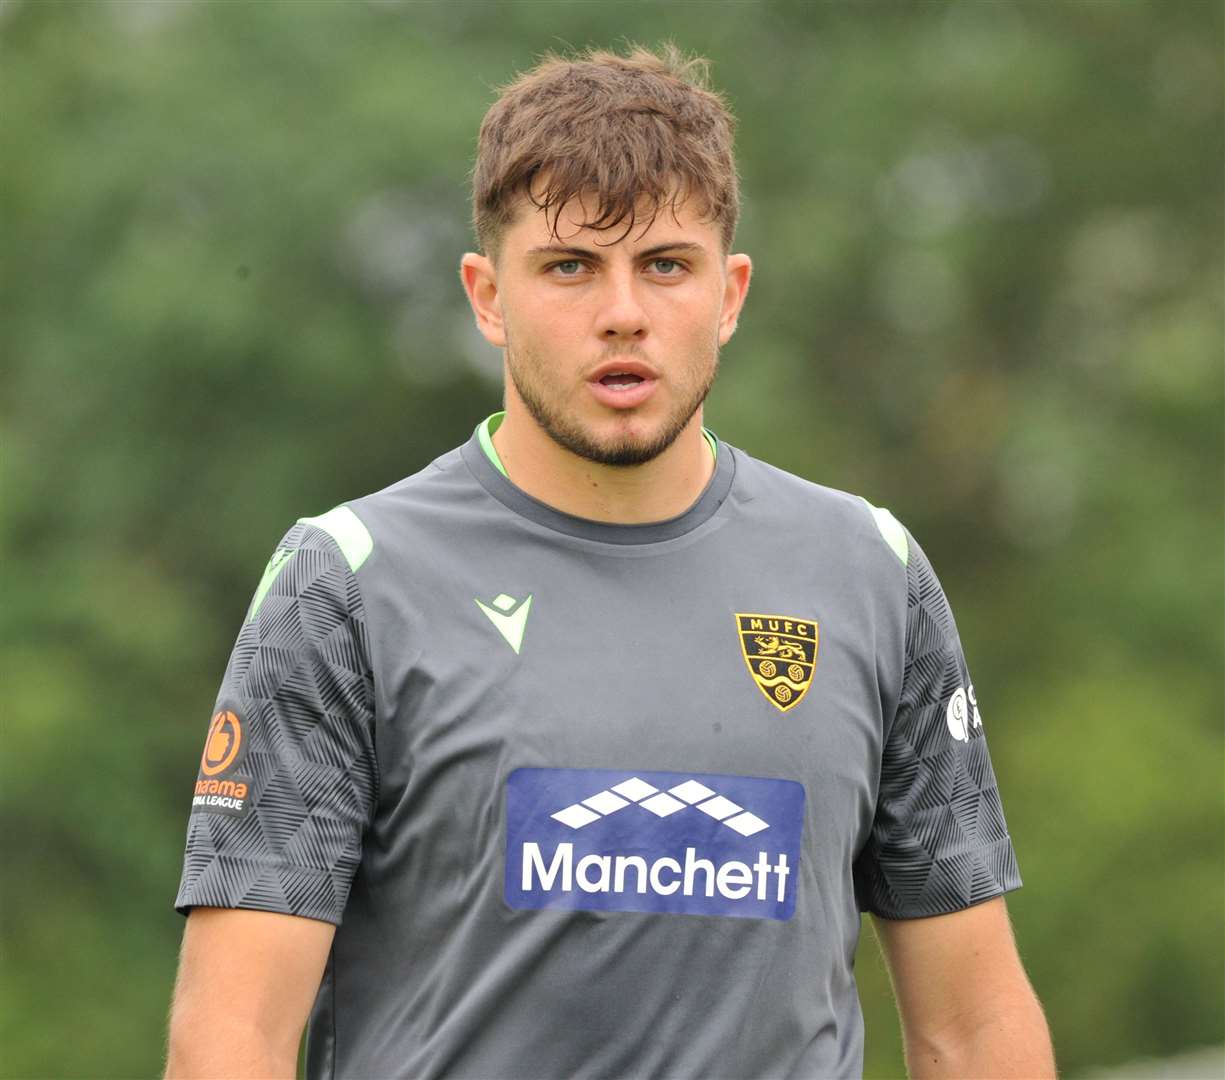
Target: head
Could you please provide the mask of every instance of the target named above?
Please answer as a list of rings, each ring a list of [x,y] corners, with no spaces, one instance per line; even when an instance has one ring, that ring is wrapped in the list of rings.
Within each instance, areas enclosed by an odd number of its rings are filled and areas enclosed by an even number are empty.
[[[719,349],[733,333],[752,269],[746,255],[729,255],[738,213],[738,188],[732,149],[733,119],[719,96],[705,87],[705,62],[684,59],[671,46],[657,54],[636,48],[626,57],[594,50],[573,59],[550,57],[505,88],[482,123],[473,178],[475,227],[482,251],[464,256],[462,276],[483,334],[505,352],[508,412],[518,407],[563,448],[602,464],[637,465],[665,451],[686,427],[699,422],[701,405],[716,373]]]

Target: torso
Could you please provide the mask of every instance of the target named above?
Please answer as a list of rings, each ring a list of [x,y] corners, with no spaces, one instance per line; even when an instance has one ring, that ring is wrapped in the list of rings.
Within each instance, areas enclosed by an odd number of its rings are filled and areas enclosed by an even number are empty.
[[[863,1037],[852,969],[859,924],[851,867],[871,828],[884,733],[899,694],[906,615],[905,573],[859,500],[802,482],[723,445],[711,485],[687,515],[659,526],[599,526],[560,515],[524,497],[484,459],[475,440],[407,482],[351,505],[374,536],[374,552],[358,575],[367,614],[374,676],[378,801],[311,1031],[312,1074],[433,1076],[858,1075]]]

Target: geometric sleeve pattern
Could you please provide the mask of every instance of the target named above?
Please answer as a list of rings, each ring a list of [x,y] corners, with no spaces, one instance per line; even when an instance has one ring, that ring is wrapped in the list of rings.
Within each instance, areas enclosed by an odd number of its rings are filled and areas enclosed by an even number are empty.
[[[1021,881],[1003,813],[979,713],[951,610],[927,558],[911,538],[907,574],[907,614],[903,682],[894,721],[883,751],[877,804],[869,838],[853,869],[859,908],[887,918],[910,918],[954,912],[1021,886]]]
[[[229,660],[196,785],[176,908],[185,914],[192,906],[247,908],[304,916],[339,924],[360,857],[362,835],[373,814],[378,781],[373,734],[373,683],[363,606],[356,579],[331,536],[310,524],[299,523],[285,536],[265,574]],[[244,784],[251,794],[240,811],[209,804],[199,793],[226,779]],[[223,752],[232,737],[238,749],[231,762]],[[214,741],[219,717],[222,730]]]

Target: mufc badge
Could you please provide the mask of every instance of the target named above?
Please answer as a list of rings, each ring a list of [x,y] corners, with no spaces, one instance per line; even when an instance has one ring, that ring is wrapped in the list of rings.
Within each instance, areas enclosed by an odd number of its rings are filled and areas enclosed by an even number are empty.
[[[768,700],[781,711],[786,712],[797,704],[805,694],[812,680],[818,647],[818,625],[815,621],[774,615],[736,613],[736,619],[742,652],[751,677]]]

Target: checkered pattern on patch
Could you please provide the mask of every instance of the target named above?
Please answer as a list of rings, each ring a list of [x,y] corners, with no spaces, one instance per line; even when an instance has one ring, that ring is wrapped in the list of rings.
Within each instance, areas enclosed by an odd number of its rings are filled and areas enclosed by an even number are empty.
[[[630,806],[637,806],[662,819],[692,806],[745,837],[751,836],[769,827],[768,823],[694,779],[688,780],[664,792],[635,776],[550,815],[554,819],[576,830]]]
[[[971,684],[951,609],[926,556],[911,537],[907,577],[908,601],[904,673],[899,703],[883,752],[876,812],[869,840],[854,867],[859,907],[885,917],[917,917],[956,911],[1018,887],[1021,882],[982,728],[975,728],[966,742],[951,737],[944,715],[949,698],[957,689]]]
[[[251,809],[241,818],[196,809],[190,816],[183,873],[175,907],[183,911],[194,906],[249,908],[304,916],[339,923],[359,860],[361,835],[373,809],[378,780],[373,741],[373,684],[362,601],[354,576],[331,536],[313,526],[299,523],[278,546],[294,553],[270,588],[255,619],[243,625],[227,667],[217,706],[239,712],[247,742],[234,771],[251,777]]]

